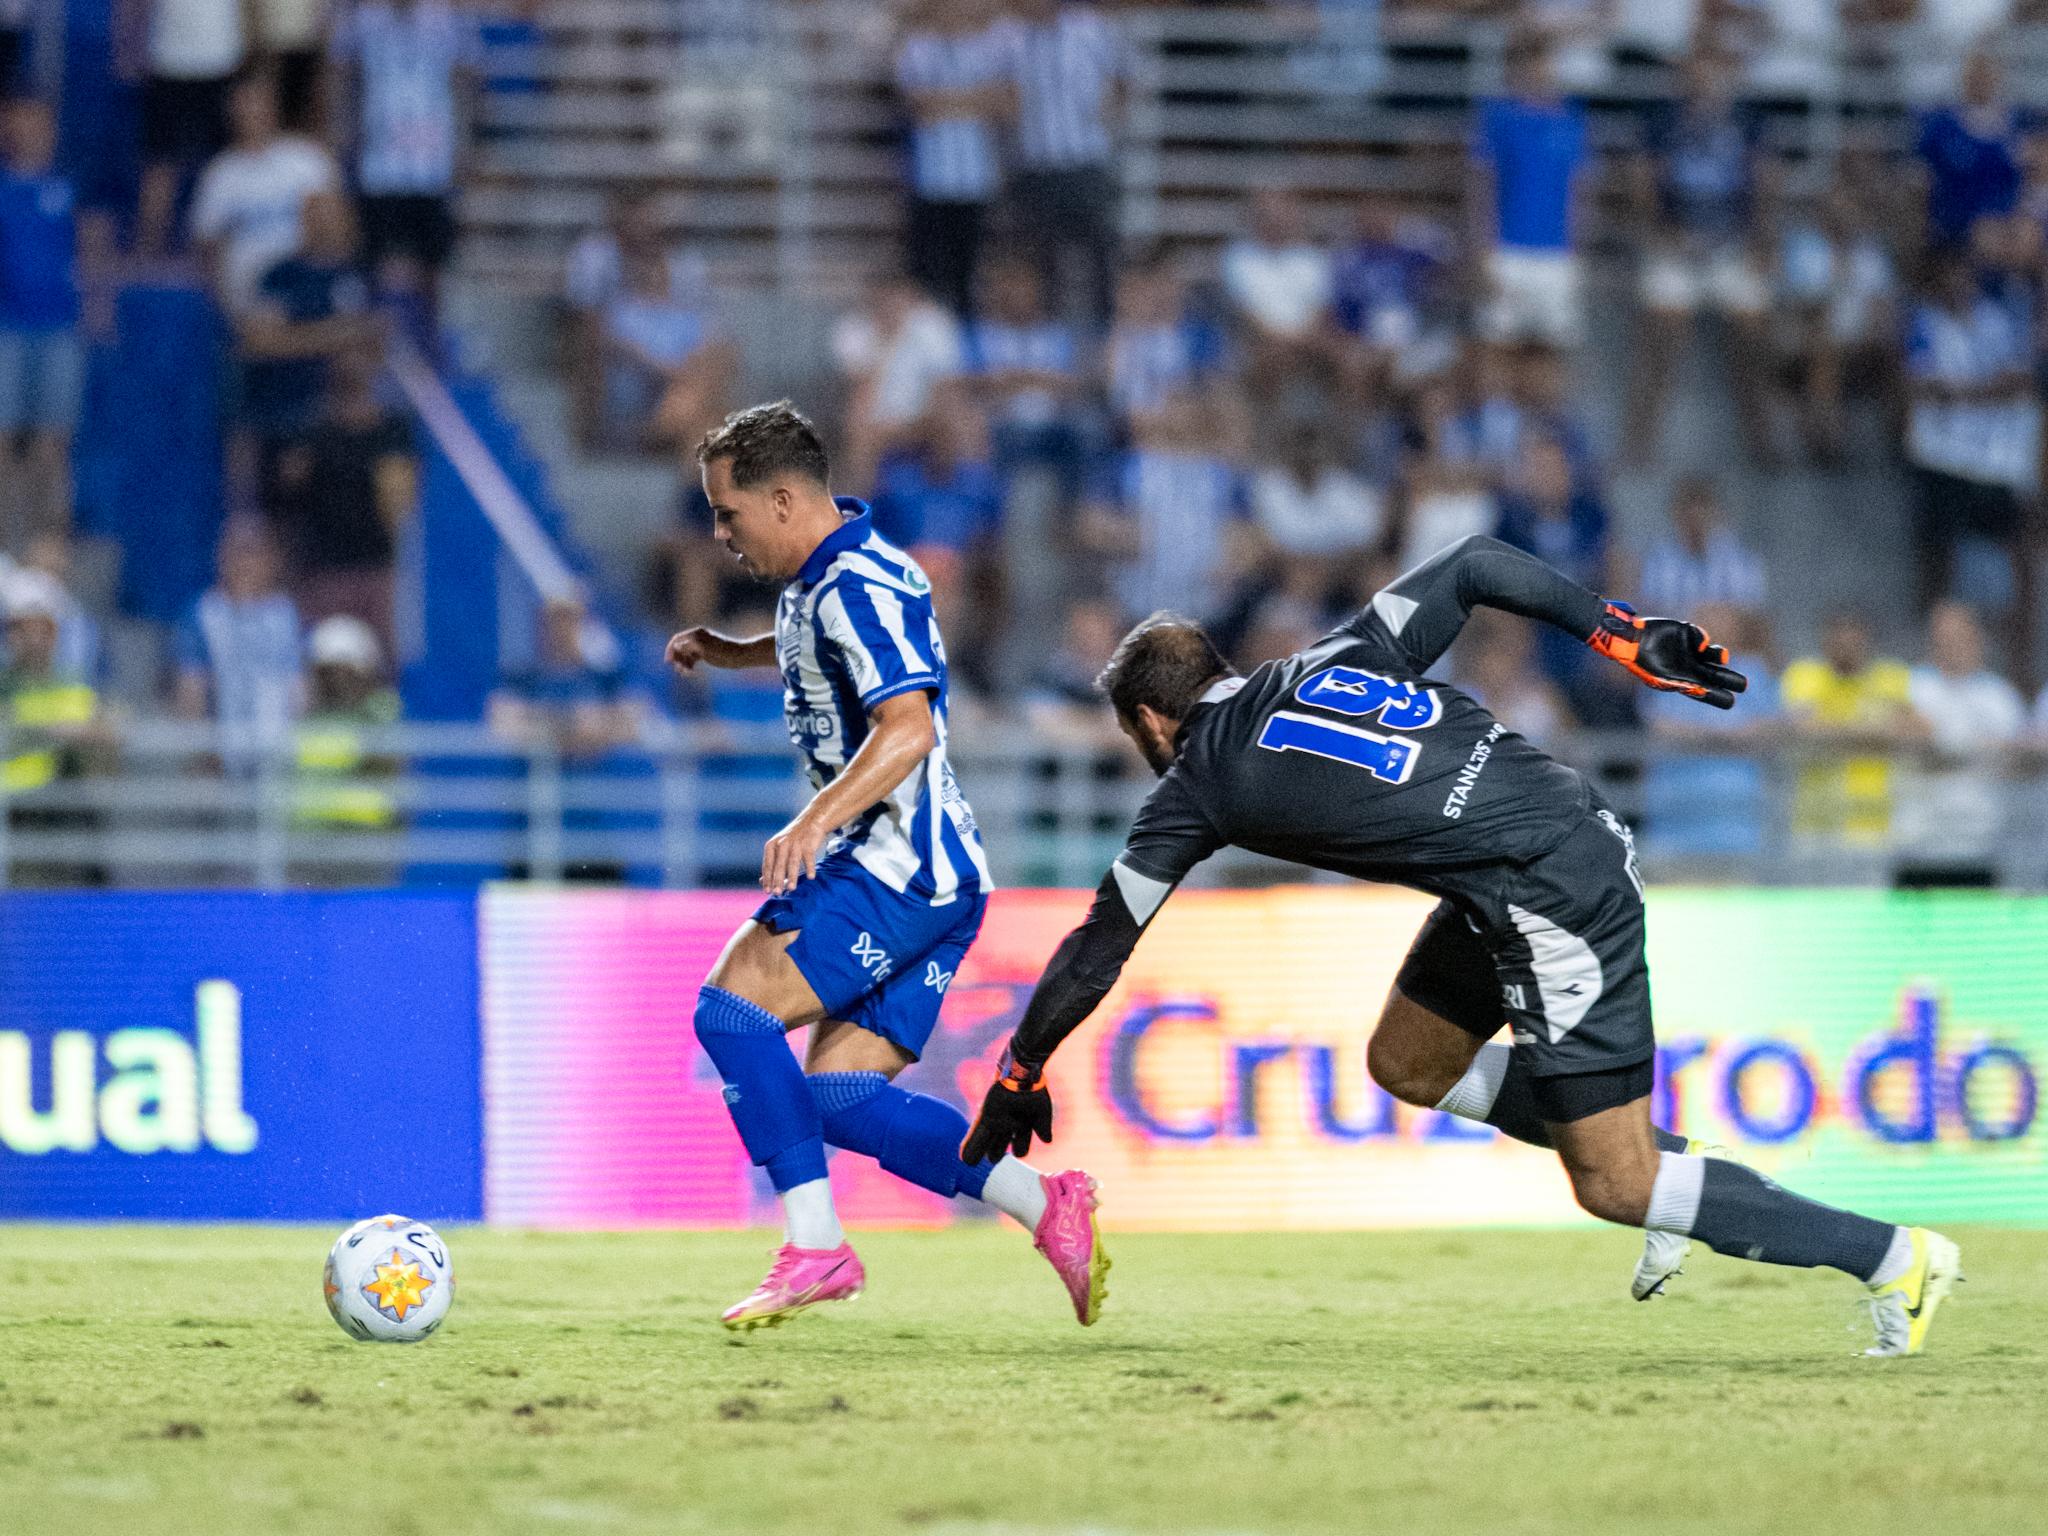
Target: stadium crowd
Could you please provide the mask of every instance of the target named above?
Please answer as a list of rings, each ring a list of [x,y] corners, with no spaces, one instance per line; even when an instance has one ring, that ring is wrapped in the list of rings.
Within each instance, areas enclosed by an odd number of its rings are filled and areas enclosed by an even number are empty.
[[[1457,650],[1451,675],[1540,742],[1584,727],[1668,738],[1642,786],[1649,819],[1699,853],[1744,853],[1770,834],[1762,767],[1729,748],[1803,738],[1836,753],[1801,770],[1795,831],[1913,847],[1952,874],[1984,866],[1999,832],[1994,775],[2048,734],[2048,694],[2030,704],[2048,209],[2048,136],[2011,97],[1987,29],[2043,21],[2032,3],[1863,0],[1803,7],[1722,0],[1658,7],[1652,47],[1615,0],[1324,0],[1301,48],[1322,88],[1367,101],[1408,24],[1445,15],[1502,23],[1509,41],[1501,91],[1474,105],[1454,209],[1373,194],[1341,201],[1268,184],[1243,195],[1240,232],[1220,250],[1121,240],[1120,177],[1134,62],[1116,7],[1065,0],[913,0],[896,8],[889,70],[903,119],[904,243],[831,331],[839,398],[814,402],[833,430],[841,490],[871,496],[882,531],[911,547],[935,580],[966,720],[1023,716],[1050,740],[1111,750],[1089,682],[1128,621],[1163,606],[1204,618],[1242,666],[1300,647],[1394,574],[1468,533],[1495,533],[1601,590],[1698,616],[1748,660],[1754,689],[1726,721],[1645,703],[1571,640],[1488,615]],[[324,700],[390,719],[393,563],[418,495],[420,450],[383,367],[393,345],[432,355],[480,79],[484,17],[437,0],[133,0],[113,29],[114,67],[141,87],[134,187],[58,150],[56,107],[11,35],[0,175],[0,605],[4,610],[10,795],[32,793],[103,734],[113,582],[73,533],[70,446],[85,406],[85,354],[108,340],[124,287],[192,271],[232,337],[233,406],[223,430],[218,576],[121,704],[238,724],[295,719]],[[1609,509],[1613,474],[1659,463],[1669,380],[1709,319],[1752,471],[1841,464],[1856,452],[1852,411],[1878,414],[1912,492],[1915,587],[1887,614],[1834,613],[1814,654],[1781,657],[1772,617],[1803,601],[1747,542],[1716,477],[1678,475],[1660,537],[1624,548]],[[648,196],[626,190],[567,257],[562,292],[575,437],[589,451],[681,456],[759,371],[688,228],[662,228]],[[688,688],[589,647],[581,609],[557,605],[535,665],[508,675],[488,720],[513,741],[544,729],[585,757],[629,743],[648,711],[773,720],[772,686]],[[1800,24],[1822,28],[1826,49],[1909,36],[1934,79],[1908,136],[1853,136],[1816,194],[1794,195],[1772,121],[1803,109],[1798,82],[1762,79],[1758,61]],[[773,159],[776,113],[744,61],[766,7],[680,0],[686,62],[663,109],[686,162],[714,127],[751,161]],[[700,497],[650,559],[645,630],[705,618],[765,625],[761,600],[710,547]],[[1617,444],[1602,443],[1573,392],[1595,269],[1629,274],[1633,376]],[[1618,62],[1659,68],[1670,86],[1617,149],[1596,141],[1585,105]],[[1892,796],[1899,748],[1925,753],[1910,806]]]

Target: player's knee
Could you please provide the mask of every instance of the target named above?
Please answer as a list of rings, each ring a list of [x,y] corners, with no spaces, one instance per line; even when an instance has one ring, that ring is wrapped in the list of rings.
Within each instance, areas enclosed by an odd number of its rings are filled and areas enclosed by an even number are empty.
[[[1383,1029],[1372,1035],[1367,1048],[1367,1068],[1372,1081],[1398,1101],[1430,1108],[1439,1103],[1452,1084],[1437,1081],[1443,1075],[1412,1050],[1405,1048],[1394,1031]]]
[[[1641,1226],[1646,1218],[1650,1200],[1650,1187],[1628,1170],[1599,1166],[1571,1166],[1567,1167],[1576,1200],[1582,1209],[1599,1219],[1627,1226]]]

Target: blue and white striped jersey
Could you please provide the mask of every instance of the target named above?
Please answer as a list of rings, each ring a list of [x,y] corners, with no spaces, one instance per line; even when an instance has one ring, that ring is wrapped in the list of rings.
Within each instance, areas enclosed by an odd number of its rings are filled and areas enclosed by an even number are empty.
[[[948,762],[947,665],[926,576],[907,554],[875,533],[865,503],[841,496],[846,523],[822,542],[779,598],[776,623],[777,654],[784,681],[786,723],[814,789],[824,789],[851,760],[870,731],[868,711],[885,699],[918,689],[931,693],[936,742],[921,769],[848,828],[829,852],[849,847],[860,864],[890,888],[943,906],[960,894],[993,888],[975,820]]]

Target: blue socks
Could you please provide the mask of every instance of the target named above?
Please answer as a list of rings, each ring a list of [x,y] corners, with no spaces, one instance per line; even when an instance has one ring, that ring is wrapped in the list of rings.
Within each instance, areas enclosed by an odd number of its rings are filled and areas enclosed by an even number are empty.
[[[966,1165],[957,1153],[969,1127],[964,1115],[944,1101],[896,1088],[878,1071],[814,1074],[807,1079],[826,1143],[874,1158],[888,1172],[948,1198],[960,1193],[978,1199],[983,1195],[991,1164]]]
[[[801,1069],[785,1040],[786,1023],[761,1007],[720,987],[701,987],[694,1020],[697,1038],[720,1074],[729,1113],[752,1161],[765,1169],[778,1193],[828,1176],[818,1109]]]

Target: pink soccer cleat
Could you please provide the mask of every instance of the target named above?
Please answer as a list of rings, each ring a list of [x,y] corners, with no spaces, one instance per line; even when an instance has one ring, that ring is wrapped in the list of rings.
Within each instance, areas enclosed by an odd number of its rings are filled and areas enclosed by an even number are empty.
[[[1040,1177],[1047,1197],[1046,1209],[1034,1232],[1034,1246],[1052,1264],[1070,1295],[1078,1321],[1085,1327],[1096,1322],[1107,1295],[1106,1274],[1112,1264],[1102,1245],[1094,1214],[1099,1202],[1097,1182],[1084,1171],[1072,1170]]]
[[[803,1249],[787,1243],[781,1246],[765,1279],[753,1293],[721,1315],[727,1329],[742,1330],[776,1326],[815,1303],[856,1298],[864,1287],[864,1267],[849,1243],[828,1250]]]

